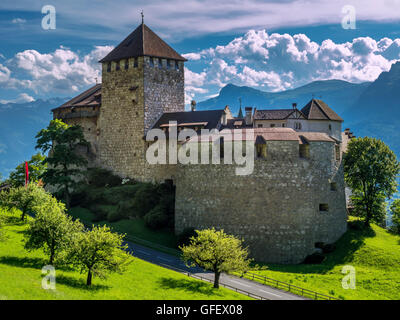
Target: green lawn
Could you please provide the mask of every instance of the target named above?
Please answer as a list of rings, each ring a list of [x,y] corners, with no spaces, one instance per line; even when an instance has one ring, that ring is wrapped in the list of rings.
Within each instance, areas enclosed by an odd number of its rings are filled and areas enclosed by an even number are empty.
[[[336,243],[337,247],[335,251],[327,255],[327,259],[321,265],[281,265],[267,264],[268,270],[256,271],[257,273],[321,293],[344,299],[400,299],[400,238],[373,224],[371,231],[361,231],[351,229]],[[344,276],[341,272],[343,265],[350,265],[356,268],[356,289],[343,289],[341,282]]]
[[[41,251],[28,252],[23,249],[23,234],[27,226],[16,221],[9,221],[4,227],[7,237],[6,242],[0,242],[0,299],[90,299],[158,299],[162,300],[177,299],[210,300],[215,299],[248,299],[248,297],[223,288],[213,289],[211,284],[194,279],[144,261],[135,258],[134,261],[123,275],[113,274],[106,280],[94,278],[94,285],[89,290],[85,285],[85,275],[66,268],[56,269],[56,291],[41,289],[42,274],[41,269],[47,262]],[[10,220],[11,215],[0,207],[0,214]]]
[[[105,224],[111,227],[115,232],[128,234],[126,236],[133,236],[153,243],[172,248],[176,248],[177,238],[171,230],[152,230],[146,227],[144,220],[139,218],[131,219],[126,219],[115,222],[104,221],[93,223],[94,214],[87,209],[79,207],[69,209],[69,214],[74,217],[79,219],[83,222],[87,224],[103,225]]]

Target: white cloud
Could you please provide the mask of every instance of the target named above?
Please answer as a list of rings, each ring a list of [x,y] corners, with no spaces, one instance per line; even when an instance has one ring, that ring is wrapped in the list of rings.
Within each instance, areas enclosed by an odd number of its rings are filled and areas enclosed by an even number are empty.
[[[63,93],[71,93],[71,91],[78,91],[85,86],[96,83],[96,78],[101,82],[101,65],[97,62],[108,53],[113,48],[109,46],[97,46],[91,52],[81,58],[78,53],[74,52],[67,48],[61,47],[51,53],[41,53],[35,50],[26,50],[16,54],[14,58],[10,60],[8,65],[14,72],[14,78],[11,78],[11,73],[10,68],[0,65],[0,86],[5,87],[10,87],[10,82],[17,82],[20,87],[32,90],[36,93],[46,93],[50,92]]]
[[[198,53],[186,53],[188,54],[183,54],[182,56],[190,61],[194,61],[199,60],[201,59],[201,55]]]
[[[14,18],[11,22],[14,24],[23,24],[27,22],[25,19],[19,18]]]
[[[258,31],[250,30],[244,36],[236,38],[224,46],[218,46],[199,52],[201,58],[197,63],[201,63],[206,67],[201,74],[201,81],[195,85],[208,84],[213,84],[221,87],[229,83],[261,88],[267,91],[281,91],[302,85],[317,80],[338,79],[356,83],[375,80],[382,71],[388,71],[392,63],[400,59],[400,39],[393,40],[386,38],[377,41],[369,37],[359,37],[350,42],[336,43],[329,39],[324,40],[321,44],[312,41],[304,34],[291,35],[274,33],[270,34],[263,30]],[[187,73],[192,82],[196,77],[188,69]]]
[[[2,104],[13,103],[22,103],[31,102],[35,101],[35,99],[27,94],[25,93],[20,93],[17,98],[12,100],[0,100],[1,105]]]
[[[76,34],[76,23],[97,27],[100,22],[102,26],[111,30],[107,35],[111,39],[115,39],[116,34],[124,37],[131,29],[133,24],[140,22],[140,11],[144,10],[146,23],[157,31],[162,31],[162,36],[171,39],[184,38],[190,36],[227,32],[241,32],[251,29],[286,27],[294,27],[303,25],[332,24],[340,25],[343,18],[342,7],[349,4],[349,0],[287,0],[283,1],[271,0],[167,0],[135,0],[98,1],[94,5],[92,0],[52,0],[52,5],[54,5],[58,13],[62,13],[65,26],[74,26],[70,30],[66,29],[61,31]],[[400,0],[352,0],[350,4],[355,7],[357,20],[382,21],[399,20]],[[17,1],[0,1],[0,10],[24,11],[29,10],[35,13],[39,12],[37,6],[32,6],[32,0],[21,0]],[[78,34],[86,37],[99,38],[98,28],[90,28],[94,31],[84,30]]]

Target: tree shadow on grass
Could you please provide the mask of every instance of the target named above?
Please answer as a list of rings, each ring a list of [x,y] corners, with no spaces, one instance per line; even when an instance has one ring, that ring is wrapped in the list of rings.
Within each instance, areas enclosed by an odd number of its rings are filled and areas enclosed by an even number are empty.
[[[85,281],[82,279],[78,279],[71,277],[63,275],[57,275],[56,278],[57,283],[64,284],[64,285],[78,289],[81,289],[89,291],[93,291],[106,290],[110,289],[110,287],[106,285],[100,284],[95,284],[95,283],[90,286],[87,286]],[[96,281],[96,279],[93,280]]]
[[[360,224],[351,224],[350,222],[348,230],[335,244],[336,248],[332,253],[325,254],[326,258],[321,264],[300,264],[292,265],[270,264],[259,263],[260,266],[267,266],[267,269],[273,271],[285,272],[301,274],[310,274],[308,273],[322,274],[326,273],[333,269],[335,266],[350,263],[353,259],[355,252],[359,250],[365,243],[366,238],[374,237],[376,235],[374,230],[370,227],[365,227]]]
[[[164,277],[158,281],[160,288],[165,289],[182,289],[190,293],[197,293],[203,294],[209,296],[222,295],[218,289],[214,289],[211,284],[203,282],[186,279],[176,279]]]
[[[2,218],[4,223],[7,225],[12,225],[21,226],[26,224],[28,222],[25,220],[21,220],[21,217],[19,216],[5,216]]]
[[[46,260],[42,258],[20,257],[10,256],[3,256],[5,257],[0,257],[0,264],[5,264],[11,266],[23,268],[28,268],[41,269],[45,266],[48,265],[48,260]],[[54,266],[57,270],[68,271],[72,271],[74,270],[70,267],[65,265],[59,265],[55,264]]]

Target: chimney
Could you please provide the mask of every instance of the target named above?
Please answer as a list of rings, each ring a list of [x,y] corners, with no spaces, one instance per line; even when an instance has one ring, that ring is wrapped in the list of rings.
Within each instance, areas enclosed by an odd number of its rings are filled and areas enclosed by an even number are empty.
[[[252,125],[252,107],[246,107],[245,110],[245,121],[246,125]]]
[[[196,111],[196,102],[197,101],[193,100],[191,102],[191,111]]]

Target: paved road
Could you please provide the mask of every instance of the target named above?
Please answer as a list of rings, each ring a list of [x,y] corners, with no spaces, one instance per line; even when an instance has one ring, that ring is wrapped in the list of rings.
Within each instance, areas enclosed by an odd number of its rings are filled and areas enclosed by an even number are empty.
[[[214,281],[214,274],[203,270],[200,268],[189,268],[176,256],[161,252],[130,242],[126,242],[128,245],[128,250],[135,256],[143,260],[171,269],[177,268],[193,274]],[[232,276],[223,273],[220,278],[220,283],[239,289],[246,291],[269,300],[304,300],[306,298],[283,291],[242,278]]]

